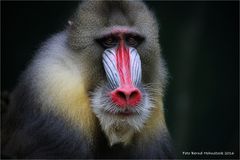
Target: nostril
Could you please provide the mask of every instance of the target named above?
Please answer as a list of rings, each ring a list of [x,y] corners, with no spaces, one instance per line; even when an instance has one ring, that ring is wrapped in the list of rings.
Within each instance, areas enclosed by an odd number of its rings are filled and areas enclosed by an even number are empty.
[[[134,99],[138,96],[138,92],[136,91],[134,91],[130,94],[129,99]]]
[[[117,91],[116,94],[118,97],[124,100],[128,99],[127,98],[124,92],[120,91]]]

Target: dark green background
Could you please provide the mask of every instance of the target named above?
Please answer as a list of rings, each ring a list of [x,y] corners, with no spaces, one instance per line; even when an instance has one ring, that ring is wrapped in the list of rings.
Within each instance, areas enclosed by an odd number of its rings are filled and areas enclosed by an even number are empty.
[[[203,158],[203,156],[184,156],[181,152],[192,151],[207,151],[212,152],[227,151],[234,152],[234,156],[225,156],[225,158],[235,158],[239,157],[239,51],[239,1],[223,2],[152,2],[148,1],[147,4],[156,14],[160,28],[160,40],[162,48],[162,53],[167,63],[170,72],[169,83],[165,98],[165,110],[167,123],[177,150],[178,157],[183,158]],[[1,90],[11,90],[15,85],[20,74],[28,64],[34,53],[39,47],[41,43],[51,35],[63,29],[66,24],[68,17],[71,16],[78,2],[1,2]],[[220,158],[217,156],[208,156],[208,158]]]

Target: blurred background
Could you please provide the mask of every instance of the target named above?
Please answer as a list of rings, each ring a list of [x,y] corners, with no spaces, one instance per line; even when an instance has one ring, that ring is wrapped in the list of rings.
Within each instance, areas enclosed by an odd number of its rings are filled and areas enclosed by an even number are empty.
[[[165,111],[167,124],[177,151],[178,158],[239,158],[239,2],[235,1],[203,2],[205,1],[191,2],[182,2],[146,1],[147,5],[155,13],[159,23],[160,31],[160,40],[162,48],[162,54],[166,61],[170,73],[168,86],[165,98]],[[18,77],[28,64],[41,43],[51,35],[62,30],[66,26],[68,18],[70,17],[77,6],[78,2],[6,2],[1,2],[1,91],[6,90],[11,91],[17,82]],[[233,152],[233,155],[217,156],[195,155],[184,155],[183,152]]]

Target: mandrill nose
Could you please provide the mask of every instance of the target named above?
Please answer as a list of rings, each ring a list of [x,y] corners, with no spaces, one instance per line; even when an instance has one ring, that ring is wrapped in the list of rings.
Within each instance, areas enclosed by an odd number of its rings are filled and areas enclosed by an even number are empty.
[[[111,97],[113,102],[119,106],[122,107],[128,106],[128,105],[133,107],[135,106],[141,101],[142,95],[139,89],[136,88],[131,86],[132,87],[126,86],[124,87],[120,87],[116,89],[112,92],[111,93]]]

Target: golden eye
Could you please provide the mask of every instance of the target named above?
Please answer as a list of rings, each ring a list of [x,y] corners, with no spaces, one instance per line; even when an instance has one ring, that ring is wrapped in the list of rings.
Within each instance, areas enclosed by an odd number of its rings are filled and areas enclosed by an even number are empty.
[[[113,42],[113,38],[112,37],[108,37],[108,39],[107,37],[104,43],[109,44],[111,44]]]
[[[137,46],[138,44],[138,42],[134,37],[130,36],[126,38],[126,43],[130,46]]]
[[[102,44],[104,48],[111,48],[115,46],[116,46],[117,42],[117,39],[115,37],[109,36],[110,37],[106,37],[102,39]]]

